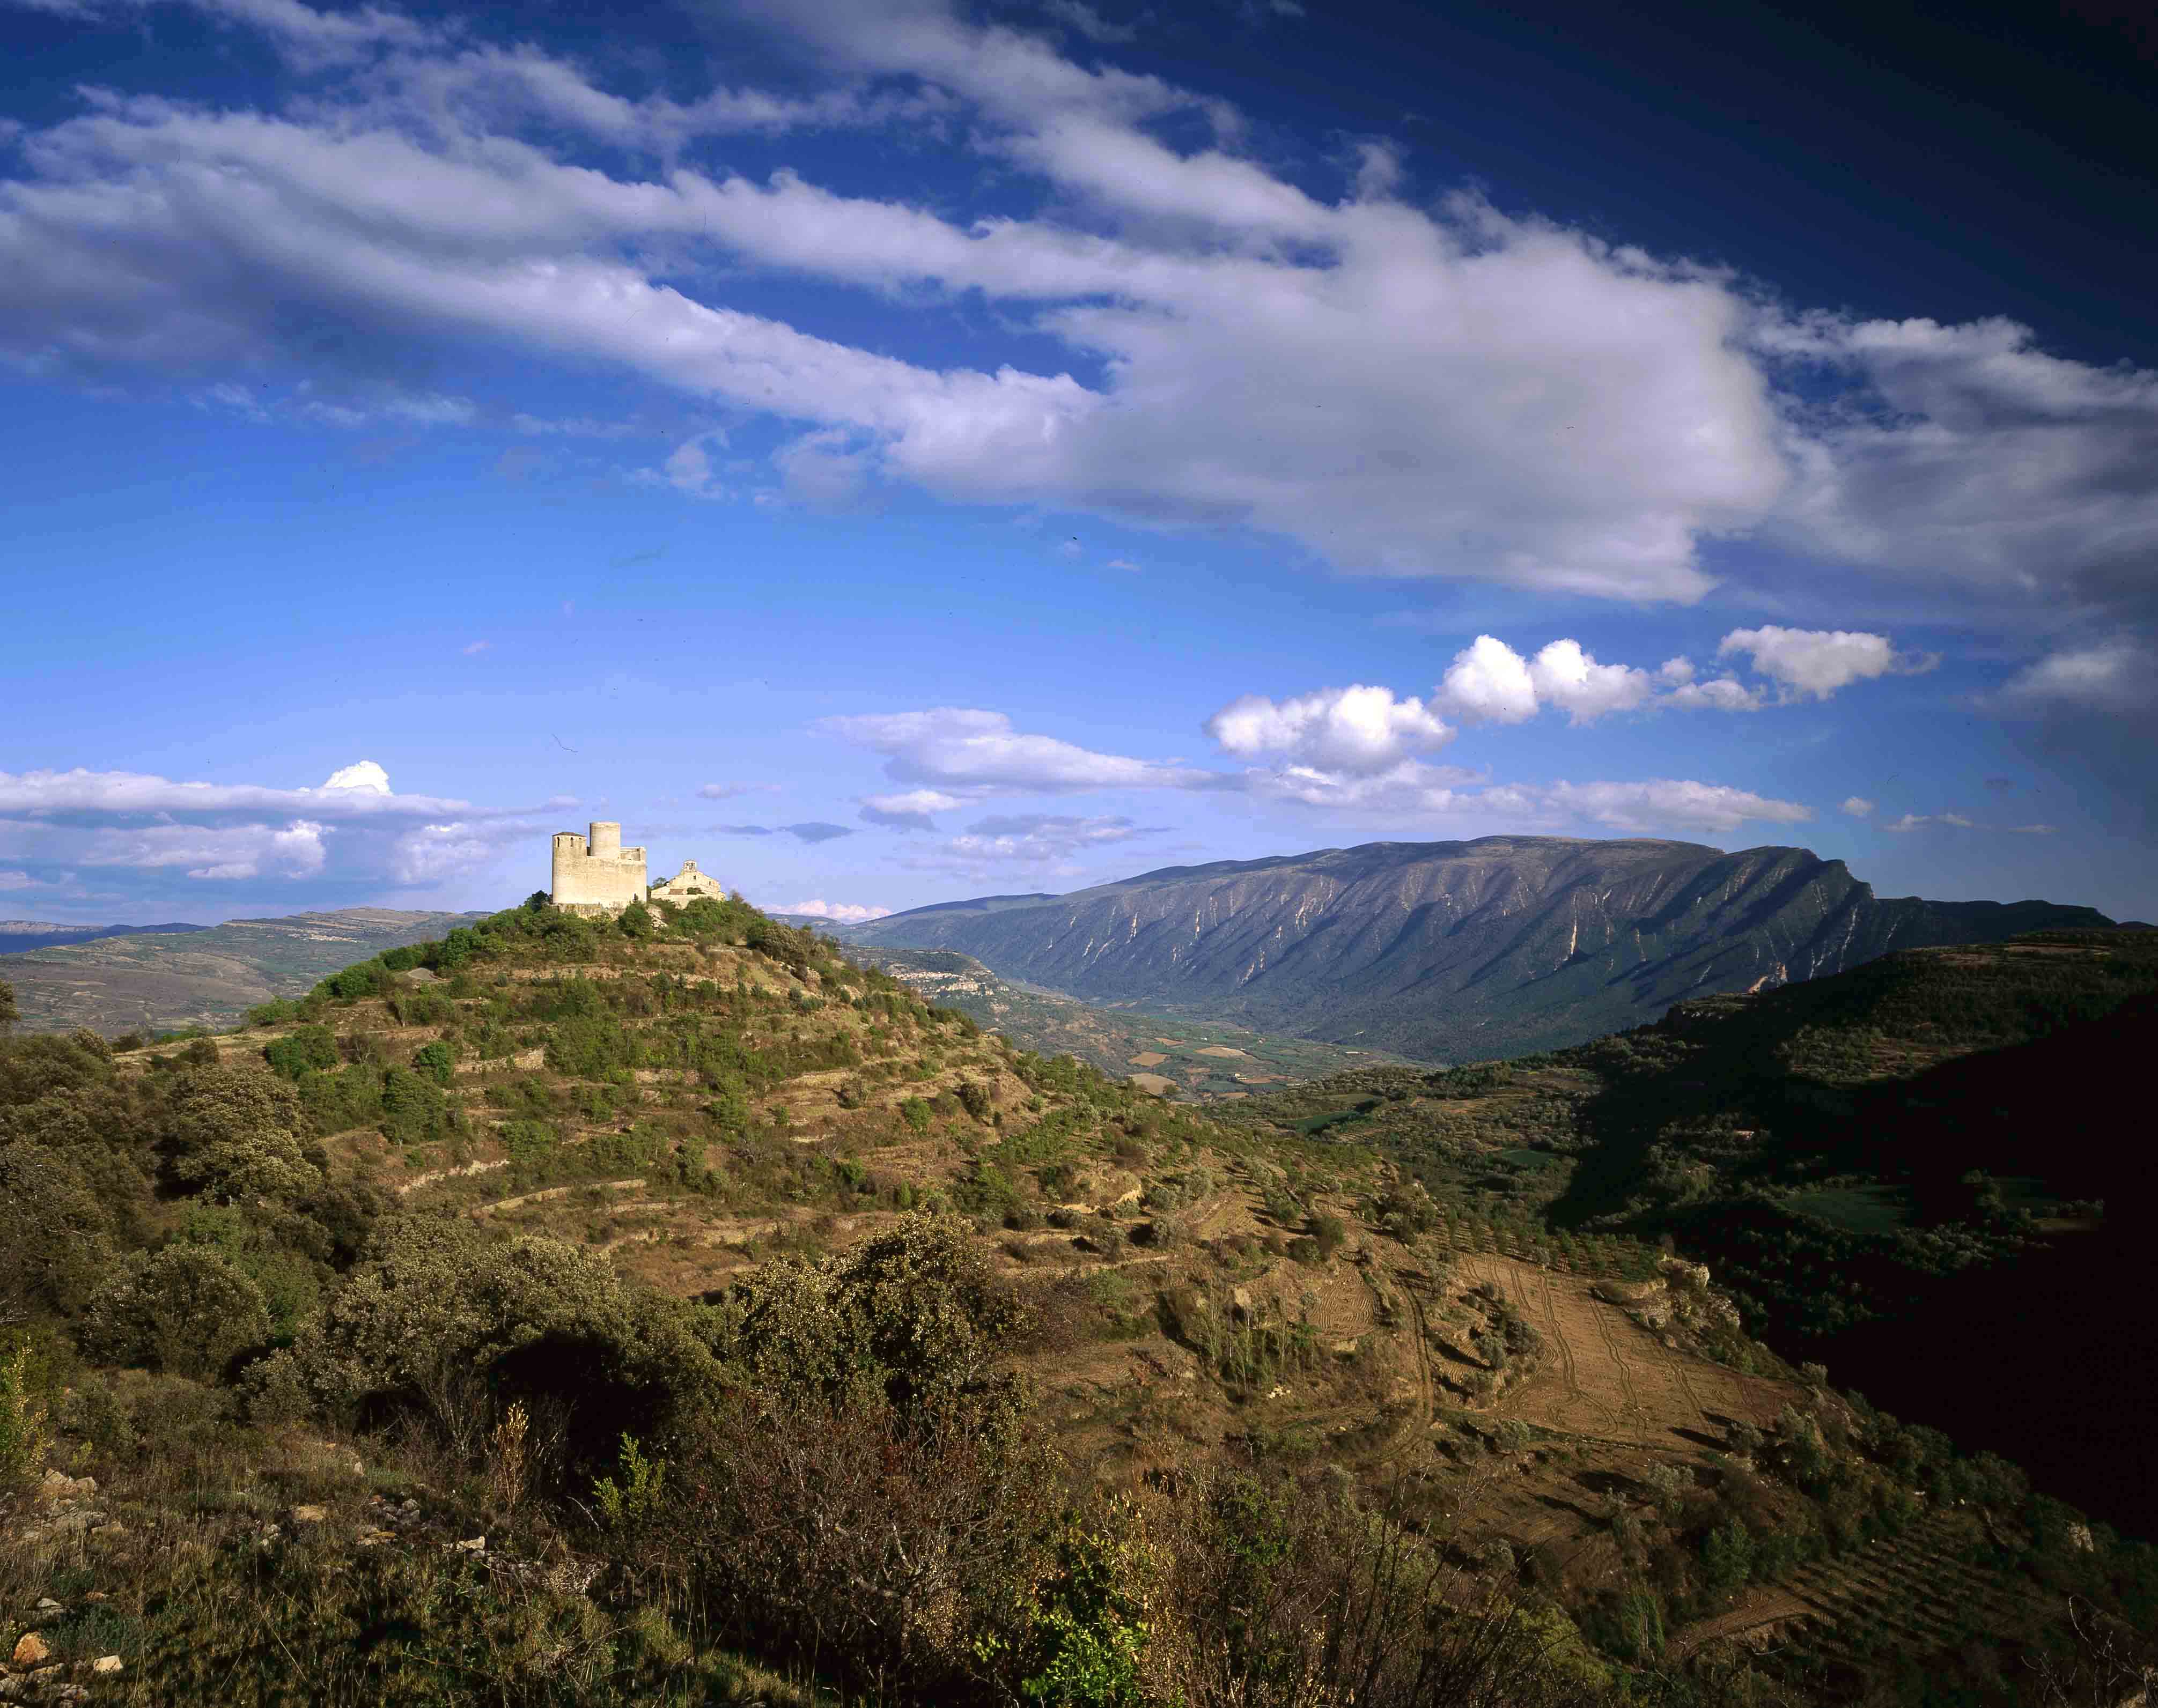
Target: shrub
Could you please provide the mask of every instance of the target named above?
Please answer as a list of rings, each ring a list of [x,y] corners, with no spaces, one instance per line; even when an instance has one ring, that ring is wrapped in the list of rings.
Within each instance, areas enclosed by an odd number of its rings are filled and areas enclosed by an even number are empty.
[[[44,1453],[49,1442],[44,1406],[33,1389],[28,1339],[18,1337],[11,1347],[0,1348],[0,1506],[36,1478],[41,1468]]]
[[[918,1097],[908,1097],[901,1102],[899,1107],[901,1116],[908,1127],[916,1134],[927,1133],[932,1121],[932,1112],[928,1102]]]
[[[92,1295],[80,1334],[85,1350],[106,1360],[195,1378],[216,1378],[241,1353],[265,1342],[271,1323],[262,1289],[226,1256],[205,1246],[181,1245],[132,1257]]]
[[[271,1070],[285,1078],[296,1081],[307,1071],[335,1070],[341,1063],[334,1034],[327,1025],[303,1025],[265,1046],[263,1055]]]
[[[454,1076],[455,1050],[447,1041],[437,1040],[422,1046],[412,1057],[412,1066],[415,1071],[424,1074],[439,1086],[447,1086]]]

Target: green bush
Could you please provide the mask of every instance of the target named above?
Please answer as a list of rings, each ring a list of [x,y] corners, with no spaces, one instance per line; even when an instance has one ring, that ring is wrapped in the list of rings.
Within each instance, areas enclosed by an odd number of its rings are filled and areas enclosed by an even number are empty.
[[[307,1122],[301,1098],[289,1082],[257,1067],[233,1065],[194,1068],[180,1076],[169,1098],[168,1136],[170,1175],[183,1186],[223,1199],[265,1198],[290,1200],[320,1188],[322,1172],[306,1157],[302,1134]]]
[[[439,1086],[447,1086],[454,1076],[455,1050],[452,1045],[442,1040],[426,1044],[414,1053],[411,1065],[416,1071],[425,1075]]]
[[[136,1253],[91,1296],[80,1335],[85,1351],[105,1360],[195,1378],[216,1378],[241,1353],[261,1344],[270,1334],[271,1318],[261,1288],[225,1256],[205,1246],[178,1245],[153,1254]]]
[[[287,1079],[297,1081],[306,1072],[335,1070],[341,1062],[334,1034],[327,1025],[303,1025],[266,1045],[262,1055],[271,1070]]]

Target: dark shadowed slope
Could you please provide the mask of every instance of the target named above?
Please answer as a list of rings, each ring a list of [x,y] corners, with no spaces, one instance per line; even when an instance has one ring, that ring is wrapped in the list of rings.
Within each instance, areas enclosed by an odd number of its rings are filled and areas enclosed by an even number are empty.
[[[1649,1020],[1685,996],[1769,988],[1847,969],[1893,949],[2000,939],[2021,931],[2110,923],[2094,910],[2045,903],[1942,903],[1878,897],[1842,864],[1791,847],[1726,852],[1682,842],[1494,837],[1466,843],[1379,844],[1259,860],[1166,869],[1057,898],[1003,897],[914,911],[845,930],[849,941],[880,946],[958,949],[1000,973],[1099,1002],[1163,1004],[1267,1029],[1437,1059],[1482,1058],[1557,1047]]]

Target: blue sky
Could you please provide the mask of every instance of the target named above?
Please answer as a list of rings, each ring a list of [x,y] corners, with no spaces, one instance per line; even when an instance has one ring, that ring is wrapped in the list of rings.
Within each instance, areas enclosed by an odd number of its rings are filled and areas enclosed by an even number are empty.
[[[336,905],[497,906],[545,885],[548,833],[612,817],[669,872],[689,855],[762,905],[849,916],[980,892],[1069,889],[1154,867],[1356,843],[1513,832],[1811,846],[1894,895],[2048,898],[2150,914],[2158,678],[2158,325],[2149,296],[2158,198],[2130,139],[2154,79],[2126,13],[1939,21],[1883,6],[1794,20],[1761,7],[1440,15],[1426,7],[824,0],[591,8],[311,8],[297,0],[0,0],[0,497],[4,497],[0,915],[59,920],[209,920]]]

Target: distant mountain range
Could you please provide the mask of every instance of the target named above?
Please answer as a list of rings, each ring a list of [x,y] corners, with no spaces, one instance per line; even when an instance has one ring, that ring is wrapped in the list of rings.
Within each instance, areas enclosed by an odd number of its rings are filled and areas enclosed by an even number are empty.
[[[1850,968],[1895,949],[2003,940],[2021,931],[2112,925],[2094,909],[2032,900],[2010,904],[1880,898],[1840,862],[1786,846],[1737,851],[1666,840],[1492,837],[1464,843],[1382,843],[1255,860],[1164,869],[1065,895],[998,895],[935,906],[828,931],[862,946],[958,950],[1000,974],[1099,1004],[1128,1004],[1433,1060],[1482,1059],[1564,1046],[1654,1019],[1681,998],[1768,988]]]
[[[248,1008],[276,998],[301,995],[321,978],[385,949],[434,938],[483,915],[357,908],[150,931],[117,927],[95,940],[55,944],[49,939],[0,961],[0,977],[14,988],[25,1030],[60,1031],[84,1026],[108,1036],[133,1031],[152,1034],[194,1026],[224,1027],[235,1024]]]
[[[123,925],[80,926],[30,921],[0,921],[0,957],[123,936],[141,935],[168,936],[199,931],[208,927],[189,923],[178,922],[136,926]]]

